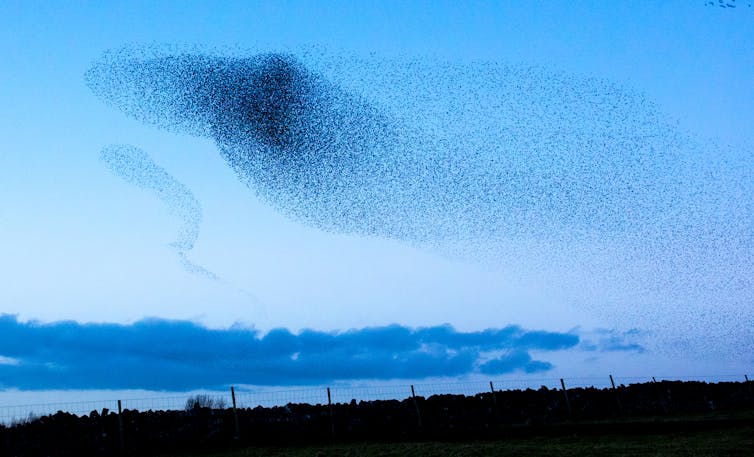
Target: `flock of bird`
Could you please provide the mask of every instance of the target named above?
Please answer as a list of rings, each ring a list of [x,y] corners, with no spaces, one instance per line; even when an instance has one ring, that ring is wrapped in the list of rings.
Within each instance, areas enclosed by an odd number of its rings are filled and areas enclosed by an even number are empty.
[[[444,62],[432,59],[350,57],[314,51],[223,55],[187,49],[126,48],[107,53],[85,74],[88,85],[97,96],[135,119],[167,130],[213,139],[225,161],[260,199],[296,221],[327,231],[389,238],[467,258],[478,258],[543,272],[576,268],[597,288],[617,287],[625,292],[641,287],[667,302],[660,313],[683,314],[715,308],[723,329],[734,325],[754,300],[754,169],[751,151],[737,151],[698,139],[684,131],[641,93],[611,82],[534,66],[481,62]],[[198,205],[190,194],[160,169],[146,184],[186,216],[188,232],[180,249],[185,253],[196,238]],[[136,181],[147,160],[129,148],[106,150],[107,161],[123,176]],[[739,324],[734,333],[747,339],[753,333]],[[691,317],[688,325],[701,325]]]

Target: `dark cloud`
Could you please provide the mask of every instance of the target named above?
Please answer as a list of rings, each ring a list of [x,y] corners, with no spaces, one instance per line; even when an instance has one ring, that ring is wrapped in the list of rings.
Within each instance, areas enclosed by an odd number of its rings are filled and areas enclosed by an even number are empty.
[[[480,366],[480,372],[487,374],[497,374],[510,373],[516,371],[523,371],[527,373],[532,373],[546,371],[554,367],[548,362],[533,360],[528,352],[519,350],[515,350],[505,355],[486,362]]]
[[[0,368],[0,387],[30,389],[142,388],[160,390],[176,390],[216,387],[232,383],[264,385],[296,385],[317,384],[339,380],[380,379],[414,379],[482,373],[490,375],[523,372],[545,371],[553,367],[548,362],[533,360],[527,351],[535,349],[540,352],[573,349],[580,340],[576,334],[525,330],[516,326],[473,332],[459,332],[448,325],[415,329],[397,325],[332,332],[305,330],[295,334],[285,329],[276,329],[264,334],[252,329],[237,327],[219,330],[209,329],[192,322],[149,319],[130,324],[83,324],[67,321],[50,323],[20,322],[13,316],[5,315],[0,318]]]

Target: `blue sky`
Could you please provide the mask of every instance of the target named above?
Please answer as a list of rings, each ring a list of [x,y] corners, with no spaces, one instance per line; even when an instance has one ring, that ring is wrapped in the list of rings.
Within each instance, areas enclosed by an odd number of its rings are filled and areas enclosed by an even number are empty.
[[[460,365],[434,358],[439,371],[394,371],[397,377],[485,375],[483,365],[524,375],[528,363],[539,360],[539,375],[602,374],[620,369],[633,376],[660,370],[680,375],[740,372],[751,366],[753,302],[752,185],[754,90],[753,9],[744,1],[729,9],[686,0],[639,4],[629,2],[333,2],[324,7],[318,2],[129,2],[65,3],[0,2],[0,101],[0,311],[5,325],[27,333],[28,351],[20,351],[9,333],[0,334],[0,368],[9,388],[108,388],[107,380],[88,386],[74,366],[66,384],[43,385],[38,367],[78,359],[85,348],[42,336],[66,332],[86,338],[138,339],[124,356],[146,371],[160,358],[138,330],[178,332],[177,346],[195,337],[246,338],[255,344],[274,328],[303,341],[303,330],[323,335],[360,335],[372,327],[418,335],[421,329],[454,329],[456,337],[495,328],[576,336],[578,342],[542,352],[503,343],[487,361],[476,346]],[[326,231],[291,218],[255,194],[223,160],[213,139],[166,131],[137,121],[103,102],[88,87],[84,75],[105,51],[150,46],[165,50],[170,46],[202,48],[217,55],[243,55],[266,51],[289,51],[346,88],[362,91],[402,119],[438,120],[464,140],[463,152],[490,141],[479,134],[490,118],[473,109],[454,122],[453,114],[435,114],[414,89],[427,90],[427,80],[417,78],[391,91],[391,74],[399,74],[412,59],[427,63],[423,68],[474,68],[482,61],[504,66],[519,79],[526,72],[580,87],[572,93],[616,87],[608,98],[637,93],[628,115],[659,120],[667,134],[651,146],[673,152],[652,162],[654,183],[689,181],[671,194],[684,202],[649,238],[601,227],[579,244],[553,227],[546,238],[516,234],[504,243],[421,244],[393,238]],[[145,165],[171,178],[173,194],[120,174],[105,157],[118,144],[146,154]],[[157,383],[111,384],[112,388],[192,389],[205,383],[178,386],[168,368]],[[280,384],[310,384],[334,378],[356,379],[355,373],[280,376]],[[534,88],[519,99],[560,109],[557,92]],[[485,104],[467,96],[474,80],[470,79],[438,100],[461,100],[473,108]],[[275,382],[228,369],[228,383],[241,382]],[[565,124],[518,130],[538,139],[554,128],[575,129]],[[602,112],[543,111],[577,120]],[[542,163],[556,164],[558,149],[550,148]],[[373,346],[355,340],[343,345],[371,351]],[[710,235],[709,240],[693,236],[688,225]],[[660,207],[636,210],[646,218]],[[342,352],[320,355],[339,362]],[[624,176],[648,177],[641,168]],[[438,88],[452,87],[441,73]],[[403,349],[389,355],[409,358]],[[231,329],[238,323],[249,333]],[[351,64],[362,59],[375,65]]]

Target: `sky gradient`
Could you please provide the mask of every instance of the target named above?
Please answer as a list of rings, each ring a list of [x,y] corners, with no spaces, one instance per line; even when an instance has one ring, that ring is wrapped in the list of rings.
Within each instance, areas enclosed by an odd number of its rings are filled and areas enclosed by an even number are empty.
[[[306,385],[343,380],[505,375],[590,375],[621,371],[627,375],[740,373],[752,366],[754,305],[754,135],[753,8],[740,1],[734,9],[685,0],[639,5],[628,2],[549,2],[527,5],[502,2],[333,2],[324,9],[316,2],[129,2],[64,4],[1,2],[0,145],[0,388],[42,389],[135,388],[179,390],[232,384]],[[505,151],[531,151],[506,164],[521,172],[509,181],[521,187],[510,199],[495,203],[442,181],[451,206],[432,205],[435,193],[411,193],[413,206],[393,198],[414,224],[435,229],[442,237],[395,236],[396,230],[349,231],[331,208],[294,207],[278,193],[263,193],[251,176],[228,165],[218,138],[143,123],[93,88],[87,72],[123,49],[138,57],[150,52],[240,57],[284,51],[343,92],[382,109],[389,121],[422,140],[391,149],[386,142],[363,143],[375,158],[398,163],[426,153],[427,164],[447,155],[483,189],[498,179],[485,160],[505,155],[495,129],[510,133]],[[116,348],[109,363],[131,363],[133,379],[92,377],[104,348]],[[529,225],[499,215],[519,202]],[[552,190],[559,178],[594,191]],[[211,379],[185,370],[205,364],[218,368]],[[328,341],[328,350],[315,350],[311,339]],[[68,372],[51,384],[48,370]],[[464,231],[478,235],[464,240],[448,227]],[[205,341],[206,354],[195,353],[196,341]],[[210,355],[229,352],[235,362]],[[297,217],[307,209],[320,219]],[[258,369],[236,368],[239,359]],[[521,342],[540,335],[546,343]],[[474,210],[457,210],[466,201]]]

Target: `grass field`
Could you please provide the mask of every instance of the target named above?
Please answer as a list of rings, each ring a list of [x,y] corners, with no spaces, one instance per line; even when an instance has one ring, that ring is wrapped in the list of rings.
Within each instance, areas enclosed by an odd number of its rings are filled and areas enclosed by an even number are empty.
[[[386,457],[390,456],[443,457],[489,456],[514,457],[550,456],[554,457],[641,456],[701,457],[706,456],[754,456],[754,427],[689,433],[640,436],[600,436],[514,439],[503,441],[495,441],[456,443],[428,442],[418,443],[363,443],[283,448],[277,447],[261,447],[216,454],[203,454],[207,457],[273,457],[277,456],[310,457]]]

